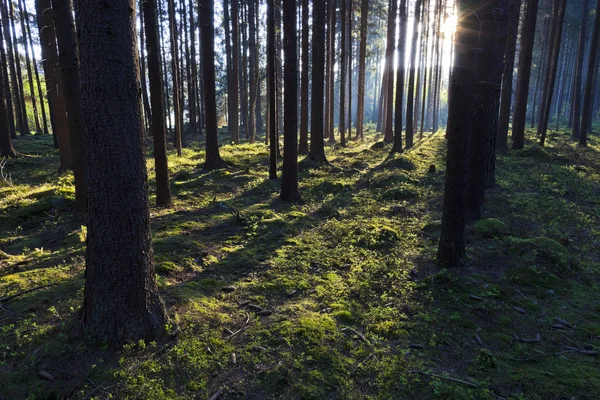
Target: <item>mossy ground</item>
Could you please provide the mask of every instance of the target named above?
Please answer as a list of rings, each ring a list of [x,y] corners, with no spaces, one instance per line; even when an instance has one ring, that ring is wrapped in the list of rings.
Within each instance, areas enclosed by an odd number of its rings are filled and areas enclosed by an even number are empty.
[[[525,149],[498,157],[497,187],[488,192],[484,218],[496,218],[506,224],[500,235],[470,233],[466,265],[452,270],[440,270],[435,263],[445,165],[443,133],[427,136],[407,153],[388,158],[389,147],[371,148],[376,136],[370,132],[365,143],[350,142],[348,148],[328,147],[329,166],[302,170],[299,178],[304,205],[287,205],[278,200],[279,181],[268,180],[267,148],[263,143],[221,147],[231,169],[204,172],[202,144],[192,139],[180,158],[170,153],[170,172],[174,201],[173,207],[151,209],[157,275],[162,297],[179,332],[175,340],[157,343],[133,342],[119,349],[84,342],[79,335],[78,311],[83,293],[85,227],[73,214],[72,175],[57,176],[58,158],[49,138],[18,138],[14,146],[28,157],[9,161],[6,171],[12,174],[12,186],[0,183],[0,251],[0,297],[45,284],[57,284],[0,305],[0,398],[15,399],[87,398],[150,399],[207,399],[223,388],[223,398],[271,399],[595,399],[600,391],[598,358],[575,350],[597,351],[600,337],[600,296],[598,274],[600,267],[600,143],[595,136],[586,151],[568,143],[556,154],[567,133],[551,133],[545,150],[530,142]],[[249,301],[274,313],[263,318],[238,303]],[[574,327],[557,330],[555,317],[569,322]],[[148,153],[151,194],[154,164]],[[40,369],[52,375],[53,382],[39,376]],[[442,377],[470,382],[471,386]]]

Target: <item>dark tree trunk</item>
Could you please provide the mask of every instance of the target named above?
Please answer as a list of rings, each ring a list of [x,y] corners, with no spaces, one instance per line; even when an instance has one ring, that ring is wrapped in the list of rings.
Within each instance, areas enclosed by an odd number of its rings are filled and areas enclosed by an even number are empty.
[[[66,106],[70,136],[70,142],[72,151],[74,176],[76,192],[76,201],[78,210],[82,213],[86,213],[87,203],[86,160],[86,124],[83,116],[80,80],[79,51],[73,16],[72,0],[52,0],[52,8],[56,31],[56,36],[59,52],[59,62],[63,85],[63,94]]]
[[[239,73],[239,56],[240,52],[238,26],[239,11],[238,0],[231,0],[231,14],[232,27],[231,31],[232,41],[232,52],[231,59],[232,63],[231,70],[231,87],[228,87],[228,99],[231,103],[231,112],[229,116],[229,123],[228,128],[230,132],[232,141],[235,145],[239,143]]]
[[[590,0],[583,0],[581,27],[577,53],[577,63],[575,71],[573,98],[572,134],[575,139],[579,139],[581,128],[580,122],[581,110],[581,89],[583,77],[583,69],[585,53],[586,41],[588,36],[587,31],[588,19],[590,4]]]
[[[362,0],[361,5],[360,39],[359,61],[358,91],[356,125],[356,138],[364,141],[364,124],[365,102],[365,88],[366,66],[367,31],[368,23],[368,10],[369,0]]]
[[[240,72],[241,92],[239,98],[240,106],[240,110],[242,118],[242,124],[245,134],[246,139],[248,139],[248,85],[248,43],[247,30],[246,28],[248,24],[247,20],[248,18],[246,8],[242,6],[241,13],[243,17],[242,22],[242,27],[240,36],[241,42],[240,47],[242,56],[240,68]]]
[[[180,101],[179,59],[178,48],[178,31],[175,16],[175,11],[174,0],[168,0],[168,9],[170,33],[171,55],[171,72],[173,85],[173,98],[174,120],[175,127],[174,144],[177,151],[177,155],[181,157],[182,151],[182,137],[181,114],[182,113]]]
[[[110,7],[81,7],[76,14],[80,45],[82,103],[88,135],[87,176],[89,187],[89,200],[87,232],[86,270],[83,311],[83,330],[89,338],[115,345],[130,341],[155,338],[164,331],[167,320],[164,306],[158,294],[153,263],[147,189],[147,176],[143,146],[141,105],[139,79],[139,62],[137,55],[134,0],[119,0],[110,2]],[[107,27],[111,26],[111,35],[97,35]],[[123,89],[115,96],[114,87]]]
[[[189,92],[189,100],[188,98],[190,114],[190,128],[191,134],[195,135],[199,133],[198,126],[198,112],[199,114],[196,87],[197,89],[198,69],[196,59],[196,34],[195,32],[196,28],[194,9],[193,4],[194,4],[193,0],[189,0],[189,15],[190,37],[190,61]]]
[[[505,46],[504,63],[504,68],[502,82],[501,104],[496,141],[496,149],[500,152],[506,152],[508,149],[508,137],[509,123],[512,100],[514,65],[516,52],[517,36],[520,18],[520,12],[521,0],[510,0],[510,15],[507,41]]]
[[[400,11],[399,9],[400,20],[398,46],[397,45],[399,58],[398,61],[397,76],[395,112],[395,123],[394,144],[392,149],[392,153],[401,152],[403,151],[402,137],[403,117],[403,111],[402,107],[406,69],[405,66],[405,57],[407,28],[407,0],[400,0]]]
[[[598,0],[597,3],[594,25],[590,47],[588,67],[583,100],[583,105],[581,123],[579,142],[579,145],[583,146],[587,146],[587,139],[588,135],[591,131],[591,123],[594,103],[593,98],[593,89],[597,80],[596,78],[597,72],[596,67],[598,63],[597,56],[600,37],[600,0]]]
[[[0,42],[2,73],[4,81],[3,83],[4,87],[4,95],[6,103],[7,113],[9,128],[10,139],[16,138],[16,129],[15,124],[14,115],[10,93],[10,86],[8,78],[9,75],[8,70],[8,65],[6,53],[2,37],[2,31],[0,28]]]
[[[347,10],[347,5],[346,0],[341,0],[341,7],[340,11],[341,17],[341,34],[340,57],[340,89],[339,91],[340,95],[339,104],[340,102],[339,112],[338,129],[340,136],[340,145],[345,148],[346,144],[345,132],[346,128],[346,111],[347,65],[347,32],[346,28],[347,20],[346,16]]]
[[[302,64],[301,71],[301,88],[300,137],[298,153],[303,155],[308,153],[308,143],[309,105],[309,56],[308,52],[309,48],[309,13],[308,0],[302,0],[302,55],[301,60]]]
[[[410,62],[408,84],[407,90],[408,89],[406,109],[406,148],[408,149],[413,147],[414,139],[413,114],[414,106],[414,89],[416,65],[416,49],[418,38],[418,26],[420,22],[420,8],[423,0],[416,0],[415,7],[415,18],[412,38],[410,46]]]
[[[257,127],[256,126],[258,121],[257,116],[257,102],[258,92],[257,88],[260,84],[259,78],[257,46],[256,45],[256,17],[255,4],[254,0],[249,0],[248,5],[249,35],[249,101],[249,118],[247,130],[247,136],[251,143],[255,143]],[[260,109],[258,109],[258,114],[260,114]]]
[[[394,142],[393,123],[392,119],[394,108],[393,109],[394,74],[394,58],[396,42],[395,41],[396,24],[397,4],[397,0],[389,0],[388,7],[388,24],[387,41],[385,66],[387,75],[386,84],[382,89],[385,93],[385,107],[383,116],[384,120],[384,123],[382,127],[384,132],[384,142],[389,143]]]
[[[7,0],[9,5],[10,26],[12,34],[13,42],[13,50],[15,54],[15,58],[16,72],[18,87],[20,94],[21,105],[23,122],[23,131],[21,131],[22,134],[29,135],[30,133],[28,122],[27,109],[25,100],[24,89],[21,66],[21,62],[18,51],[16,29],[15,27],[16,23],[16,19],[14,15],[13,3],[11,0]]]
[[[298,178],[297,151],[298,139],[297,135],[298,129],[298,97],[297,44],[297,23],[296,4],[292,1],[283,1],[283,33],[284,53],[286,61],[284,67],[284,114],[284,149],[282,173],[280,199],[289,202],[297,202],[301,200],[298,188]]]
[[[322,163],[327,162],[324,150],[324,110],[325,64],[325,16],[323,12],[316,12],[313,14],[312,53],[312,65],[311,126],[310,135],[311,133],[309,159],[315,162]],[[313,9],[325,10],[325,4],[324,0],[313,0]]]
[[[146,46],[148,61],[148,71],[150,91],[151,113],[151,122],[150,126],[153,138],[156,181],[156,204],[159,206],[165,206],[171,203],[171,193],[169,184],[168,169],[168,163],[166,151],[166,130],[164,108],[164,104],[163,83],[161,69],[161,61],[159,31],[156,0],[146,0],[142,2],[142,9],[145,21]]]
[[[145,131],[149,129],[150,121],[151,117],[151,113],[148,96],[148,92],[146,78],[146,66],[144,53],[145,45],[145,36],[144,27],[145,23],[143,15],[143,11],[139,13],[140,29],[140,35],[139,33],[140,41],[140,76],[142,92],[142,96],[144,116]]]
[[[204,169],[211,170],[226,167],[225,163],[220,157],[217,132],[217,122],[215,60],[214,37],[214,0],[199,0],[200,23],[202,39],[202,57],[203,77],[205,101],[206,139],[206,157]]]
[[[333,66],[335,61],[335,41],[336,19],[336,0],[328,0],[328,25],[327,23],[328,31],[328,65],[326,70],[327,72],[327,102],[326,111],[327,119],[326,123],[327,127],[326,132],[328,135],[328,143],[335,143],[334,126],[334,92],[335,74]]]
[[[459,17],[455,39],[454,63],[449,92],[449,117],[447,129],[448,150],[444,191],[442,224],[438,252],[438,261],[444,266],[455,266],[460,263],[465,254],[466,189],[467,181],[469,142],[472,128],[471,120],[474,92],[475,69],[474,64],[474,50],[477,46],[480,23],[477,14],[470,12],[472,8],[478,8],[484,4],[484,0],[473,1],[463,0],[458,0],[457,9]]]
[[[513,149],[522,149],[524,145],[526,116],[532,57],[538,6],[539,0],[527,0],[525,16],[523,27],[521,33],[521,49],[519,57],[519,65],[518,70],[516,99],[514,107],[512,139],[513,139]]]
[[[554,11],[555,17],[553,40],[550,53],[551,57],[547,77],[547,83],[542,104],[540,111],[540,120],[538,126],[538,135],[540,135],[540,146],[544,146],[548,126],[550,117],[550,113],[554,91],[558,66],[561,44],[563,25],[566,7],[566,0],[556,0]]]
[[[29,134],[25,113],[21,96],[21,92],[19,88],[19,81],[17,77],[16,64],[18,54],[14,54],[14,43],[16,40],[11,32],[11,22],[9,19],[8,9],[6,4],[6,0],[2,0],[1,10],[2,14],[2,23],[7,46],[7,53],[9,66],[11,89],[13,97],[13,103],[15,111],[16,123],[16,130],[18,130],[20,134]],[[50,0],[36,0],[36,6],[39,2],[43,3]]]
[[[2,32],[0,29],[0,48],[2,67],[0,70],[0,157],[16,157],[16,150],[13,148],[9,121],[9,116],[6,99],[8,92],[8,86],[5,85],[7,81],[5,76],[6,66],[6,59]]]
[[[275,46],[275,19],[274,15],[275,11],[275,0],[267,0],[267,75],[269,83],[268,88],[268,104],[269,102],[268,112],[269,116],[268,121],[270,140],[269,179],[277,179],[277,126],[276,86],[277,82],[275,70],[276,65]]]
[[[481,217],[487,178],[486,173],[491,163],[492,176],[495,157],[495,146],[491,146],[496,135],[504,54],[509,14],[508,0],[488,0],[485,5],[478,9],[478,16],[480,23],[478,48],[483,50],[477,51],[475,58],[476,72],[473,93],[472,129],[469,144],[469,157],[466,208],[467,221],[473,221]]]
[[[50,117],[53,133],[56,136],[59,147],[60,166],[59,170],[64,171],[73,167],[73,157],[71,148],[70,135],[64,95],[61,93],[63,85],[62,78],[57,66],[59,62],[52,9],[50,0],[36,0],[36,11],[39,30],[41,49],[46,87],[50,113]]]

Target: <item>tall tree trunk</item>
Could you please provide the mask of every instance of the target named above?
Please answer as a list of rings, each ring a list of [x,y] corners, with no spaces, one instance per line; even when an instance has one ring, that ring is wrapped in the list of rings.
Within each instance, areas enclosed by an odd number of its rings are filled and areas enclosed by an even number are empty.
[[[586,41],[588,36],[587,31],[588,19],[590,4],[590,0],[583,0],[582,13],[582,19],[577,54],[577,63],[575,71],[573,99],[572,135],[575,139],[579,139],[581,128],[580,122],[581,110],[581,89],[583,77],[583,69],[585,53]]]
[[[309,105],[309,30],[309,13],[308,0],[301,0],[302,12],[302,55],[301,60],[302,64],[301,69],[301,89],[300,136],[298,153],[303,155],[308,153],[308,143]]]
[[[254,143],[256,138],[257,124],[258,121],[257,114],[260,114],[260,109],[257,110],[257,102],[258,92],[257,88],[260,84],[259,78],[258,57],[258,53],[256,43],[256,17],[255,4],[254,0],[250,0],[248,3],[249,40],[249,101],[249,118],[247,130],[247,136],[252,144]]]
[[[15,111],[16,123],[16,128],[20,134],[29,134],[25,112],[23,108],[23,104],[19,87],[19,81],[17,77],[16,63],[19,55],[14,53],[14,44],[16,40],[11,31],[11,22],[9,18],[8,10],[6,0],[2,0],[1,10],[2,14],[2,23],[7,46],[7,53],[9,66],[11,89],[13,97],[13,103]],[[39,2],[45,2],[45,0],[36,0],[36,4]]]
[[[474,50],[477,46],[480,23],[478,16],[471,9],[477,9],[485,4],[485,0],[471,1],[467,0],[458,0],[457,9],[459,17],[455,39],[454,63],[449,92],[449,117],[447,129],[447,145],[448,149],[444,190],[442,223],[438,251],[438,260],[442,265],[455,266],[460,263],[465,254],[466,191],[468,166],[469,142],[472,129],[471,120],[474,92],[475,69],[474,64]]]
[[[5,85],[7,81],[5,76],[6,66],[6,60],[2,30],[0,30],[0,48],[2,67],[0,70],[0,157],[16,157],[16,152],[12,144],[9,120],[9,115],[6,101],[8,92],[8,86]]]
[[[82,107],[82,101],[80,81],[79,50],[73,14],[72,0],[52,0],[52,8],[56,31],[56,36],[59,52],[59,63],[63,84],[63,93],[67,112],[73,161],[73,167],[76,192],[76,204],[79,212],[85,213],[87,208],[88,192],[86,178],[86,140],[87,132]]]
[[[16,137],[16,131],[14,115],[10,93],[10,86],[8,78],[9,75],[8,70],[8,65],[6,53],[2,37],[2,31],[0,28],[0,47],[1,55],[2,75],[4,80],[3,84],[4,96],[6,102],[7,114],[9,129],[9,137],[11,140]],[[9,146],[5,143],[7,150]]]
[[[595,14],[594,25],[590,47],[588,67],[585,87],[583,101],[583,106],[580,131],[579,145],[583,146],[587,146],[587,140],[588,134],[591,130],[591,123],[593,111],[593,89],[598,80],[597,77],[597,68],[598,62],[597,58],[600,35],[600,0],[597,0],[596,12]]]
[[[504,68],[502,82],[501,103],[496,142],[496,147],[497,151],[502,152],[508,151],[508,137],[509,123],[512,100],[513,78],[517,39],[517,34],[519,26],[520,16],[521,0],[510,0],[510,11],[508,34],[504,56]]]
[[[178,44],[178,30],[175,15],[175,11],[174,0],[168,0],[168,10],[170,34],[171,56],[171,71],[173,86],[173,99],[174,119],[175,129],[174,144],[178,156],[182,156],[182,137],[181,114],[182,113],[180,99],[179,61]]]
[[[169,184],[168,167],[168,161],[166,151],[166,130],[163,86],[163,82],[161,70],[161,57],[160,48],[159,29],[156,0],[146,0],[142,2],[142,11],[144,15],[145,22],[146,46],[148,61],[148,71],[150,92],[151,112],[151,122],[150,127],[152,132],[153,142],[153,153],[155,161],[156,189],[156,204],[159,206],[165,206],[171,204],[171,193]]]
[[[171,111],[170,97],[169,86],[169,82],[167,72],[168,71],[166,58],[166,53],[164,41],[163,28],[162,18],[161,17],[163,13],[162,0],[158,0],[159,14],[159,27],[161,46],[161,52],[164,56],[162,57],[163,65],[163,70],[165,93],[165,101],[166,109],[165,107],[166,122],[167,130],[172,132]]]
[[[484,6],[478,9],[478,16],[481,23],[479,34],[479,50],[475,57],[476,70],[475,83],[473,87],[474,97],[472,116],[472,128],[469,147],[469,156],[467,194],[467,218],[469,222],[481,218],[487,178],[486,173],[491,163],[492,176],[495,163],[495,145],[490,145],[495,139],[497,129],[500,89],[503,67],[503,61],[509,15],[508,0],[488,0]]]
[[[269,179],[277,179],[277,125],[276,89],[277,83],[275,68],[276,68],[276,54],[275,35],[276,31],[275,24],[275,0],[267,0],[267,75],[269,83],[268,88],[268,112],[269,116],[268,121],[270,140]]]
[[[284,74],[284,91],[285,95],[284,100],[284,150],[281,185],[280,199],[289,202],[297,202],[301,200],[298,188],[298,167],[297,162],[298,156],[297,151],[298,139],[297,135],[298,129],[298,88],[297,83],[298,79],[297,62],[297,22],[296,5],[294,1],[283,1],[283,38],[285,59]]]
[[[328,81],[327,86],[328,90],[327,99],[327,122],[326,120],[327,127],[326,131],[328,134],[328,143],[335,143],[334,126],[334,92],[335,74],[333,66],[335,62],[335,41],[336,19],[336,0],[328,0],[328,58],[327,75]]]
[[[70,135],[65,100],[62,89],[63,85],[61,74],[57,67],[59,63],[52,8],[50,0],[36,0],[35,4],[40,38],[41,52],[43,67],[50,113],[50,117],[53,133],[56,137],[59,146],[60,172],[73,168],[73,158],[70,139]]]
[[[385,120],[383,128],[384,132],[384,142],[389,143],[394,142],[393,123],[392,119],[394,110],[393,107],[394,80],[394,56],[396,43],[395,38],[396,28],[397,0],[389,0],[388,7],[388,24],[387,41],[385,66],[387,75],[386,86],[381,89],[385,91],[385,101],[384,118]]]
[[[242,11],[243,19],[241,32],[240,36],[242,41],[240,45],[242,55],[240,73],[241,90],[240,97],[240,110],[242,117],[242,124],[245,134],[246,139],[249,139],[248,132],[249,132],[248,125],[248,52],[248,41],[247,32],[248,18],[246,8],[242,6]]]
[[[513,150],[522,149],[524,145],[525,120],[526,116],[530,77],[533,48],[537,16],[538,4],[539,0],[527,0],[525,16],[523,27],[521,33],[521,51],[519,57],[519,65],[518,70],[516,99],[514,107],[512,139],[513,139]]]
[[[418,38],[418,28],[420,21],[420,8],[423,0],[416,0],[415,7],[415,17],[412,37],[410,47],[410,65],[408,83],[408,89],[406,109],[406,148],[408,149],[413,147],[414,139],[413,114],[414,106],[414,87],[415,81],[416,59],[416,49]]]
[[[137,55],[134,0],[112,1],[110,7],[80,7],[76,15],[80,42],[82,105],[88,136],[88,171],[89,197],[85,284],[83,310],[83,328],[88,337],[116,345],[140,339],[150,340],[162,334],[168,321],[164,306],[158,294],[153,263],[147,188],[147,174],[143,149],[141,105],[139,79],[139,62]],[[111,35],[97,35],[107,27],[111,26]],[[114,87],[123,88],[119,96],[115,96]]]
[[[346,146],[345,130],[346,128],[346,94],[347,72],[347,32],[346,28],[347,20],[346,16],[347,12],[347,4],[346,0],[341,0],[340,16],[341,24],[341,33],[340,56],[340,97],[339,104],[340,102],[339,113],[338,129],[340,136],[340,143],[342,147]]]
[[[325,16],[323,12],[313,12],[312,49],[312,82],[311,111],[310,150],[308,158],[314,162],[323,163],[327,162],[324,150],[324,111],[325,63]],[[324,0],[313,0],[313,9],[324,10],[326,5]]]
[[[198,126],[198,116],[199,110],[197,98],[197,89],[198,70],[196,58],[196,27],[193,0],[189,0],[189,15],[190,37],[190,62],[189,93],[189,100],[188,98],[190,114],[190,128],[191,134],[195,135],[199,133]]]
[[[142,11],[139,14],[140,27],[140,31],[139,35],[140,39],[140,76],[142,92],[142,99],[144,115],[144,119],[145,131],[149,129],[151,114],[150,106],[148,96],[148,92],[146,78],[146,67],[144,51],[145,51],[145,38],[144,27],[145,23]],[[142,7],[142,2],[144,1],[140,2],[140,7]]]
[[[239,57],[240,51],[238,27],[239,9],[239,5],[238,0],[231,0],[231,21],[232,28],[231,32],[232,40],[232,53],[231,58],[232,62],[231,71],[231,87],[228,87],[228,99],[231,103],[231,113],[229,117],[229,123],[228,128],[230,132],[232,141],[235,145],[239,143],[239,73]]]
[[[562,33],[566,7],[566,0],[556,0],[554,12],[556,20],[555,25],[554,41],[552,42],[551,59],[550,67],[548,71],[548,78],[547,87],[545,91],[540,114],[540,121],[538,125],[538,135],[540,135],[540,145],[544,146],[548,126],[550,117],[550,113],[555,86],[557,72],[561,46]]]
[[[365,96],[366,60],[367,35],[368,19],[368,10],[369,0],[362,0],[361,5],[360,39],[359,62],[358,91],[356,128],[357,126],[356,135],[356,139],[364,140],[364,125],[365,103]]]
[[[18,51],[16,30],[15,26],[16,24],[16,20],[13,7],[13,2],[10,0],[5,0],[8,2],[9,6],[10,26],[12,34],[13,42],[13,49],[15,56],[16,71],[18,87],[20,94],[21,105],[23,121],[23,131],[20,133],[28,135],[30,134],[25,96],[24,91],[23,77],[21,66],[21,62]]]
[[[395,123],[394,144],[391,153],[402,152],[402,141],[403,113],[402,107],[406,69],[405,67],[406,63],[405,57],[407,29],[407,0],[400,0],[399,12],[400,18],[398,46],[397,45],[399,58],[398,60],[395,111]]]

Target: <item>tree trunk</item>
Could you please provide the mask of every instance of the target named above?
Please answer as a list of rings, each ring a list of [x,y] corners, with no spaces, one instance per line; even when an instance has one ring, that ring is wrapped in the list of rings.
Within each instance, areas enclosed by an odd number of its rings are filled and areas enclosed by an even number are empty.
[[[10,82],[12,87],[13,103],[15,111],[16,123],[16,130],[18,130],[20,134],[29,134],[24,107],[21,97],[21,92],[19,89],[19,81],[17,77],[16,64],[18,54],[15,54],[14,49],[14,43],[16,40],[11,32],[11,22],[9,19],[8,9],[6,4],[6,0],[3,0],[1,5],[2,19],[2,23],[7,46],[7,52],[10,75]],[[36,0],[36,3],[41,2],[45,3],[47,0]]]
[[[73,167],[73,159],[65,100],[62,90],[63,84],[61,75],[57,67],[59,63],[52,8],[50,0],[36,0],[35,4],[40,38],[41,50],[48,101],[49,105],[51,125],[59,146],[60,171],[64,171]],[[17,109],[16,103],[14,108]]]
[[[179,69],[179,61],[177,31],[178,31],[175,16],[175,11],[174,0],[168,0],[168,10],[170,34],[171,56],[171,71],[173,86],[173,99],[174,119],[175,129],[174,144],[178,156],[182,156],[182,136],[181,115],[180,92]]]
[[[276,31],[275,24],[275,0],[267,0],[267,76],[269,81],[268,92],[269,103],[268,112],[269,116],[268,121],[270,140],[269,179],[277,179],[277,126],[276,86],[277,82],[275,70],[276,66],[275,45],[275,35]]]
[[[141,105],[139,78],[139,61],[137,55],[134,0],[111,1],[110,7],[81,7],[76,14],[80,45],[82,103],[88,135],[88,167],[89,199],[87,234],[86,267],[83,313],[83,326],[85,334],[91,339],[116,345],[140,339],[153,339],[164,331],[167,320],[164,306],[158,294],[153,263],[148,202],[146,165],[143,149]],[[107,27],[111,26],[111,35],[97,35]],[[114,87],[122,89],[116,96]]]
[[[144,131],[147,131],[149,129],[151,114],[147,90],[146,73],[146,67],[144,51],[145,47],[145,38],[144,27],[145,23],[142,11],[139,14],[140,27],[140,31],[139,35],[140,39],[140,76],[142,92],[142,96],[144,116],[144,123],[145,127]]]
[[[327,99],[327,118],[326,125],[327,123],[328,143],[335,143],[334,126],[334,92],[335,74],[334,70],[335,56],[335,41],[336,19],[336,0],[328,0],[328,49],[328,58],[327,75],[328,81],[327,86],[328,90]]]
[[[583,146],[587,146],[587,140],[588,134],[591,130],[591,124],[593,109],[593,89],[595,85],[597,71],[596,67],[598,63],[597,56],[600,37],[600,0],[597,0],[596,12],[595,16],[594,25],[590,47],[588,67],[585,87],[583,101],[583,106],[580,131],[579,145]]]
[[[496,147],[497,151],[502,152],[508,151],[508,137],[509,123],[512,100],[512,93],[514,66],[516,52],[517,36],[520,18],[520,12],[521,0],[510,0],[510,12],[508,34],[504,56],[504,68],[502,80],[501,103],[496,142]]]
[[[9,116],[6,99],[8,92],[8,86],[6,86],[6,77],[4,76],[6,69],[6,60],[2,30],[0,30],[0,48],[2,67],[0,70],[0,157],[16,157],[16,152],[12,144],[11,132],[10,131]]]
[[[298,139],[297,135],[298,129],[298,95],[297,46],[297,23],[296,4],[292,1],[283,1],[283,33],[284,53],[286,62],[284,68],[284,91],[285,95],[284,100],[284,150],[281,185],[280,199],[289,202],[296,202],[301,201],[300,195],[298,189],[298,180],[297,151]]]
[[[387,72],[386,86],[381,89],[385,91],[385,103],[384,116],[385,120],[383,128],[384,132],[384,142],[389,143],[394,142],[393,120],[392,122],[393,112],[394,74],[394,58],[396,42],[395,37],[396,28],[397,0],[389,0],[388,7],[388,23],[387,42],[385,67]]]
[[[414,106],[414,87],[415,81],[416,59],[416,49],[418,38],[418,28],[420,21],[420,8],[423,0],[416,0],[415,7],[415,18],[412,38],[410,46],[410,62],[408,84],[407,90],[408,89],[406,109],[406,148],[408,149],[413,147],[414,139],[413,114]]]
[[[582,10],[582,19],[577,54],[577,63],[575,71],[574,86],[573,98],[572,137],[579,140],[581,128],[580,120],[581,112],[581,89],[583,77],[583,69],[585,53],[586,41],[588,36],[587,31],[588,19],[590,4],[590,0],[584,0]]]
[[[159,206],[165,206],[171,204],[171,193],[169,184],[168,167],[168,163],[166,151],[166,127],[165,122],[163,84],[161,69],[161,60],[159,30],[156,0],[146,0],[142,2],[142,11],[144,15],[145,23],[146,46],[148,61],[148,71],[150,92],[151,112],[151,122],[150,126],[153,138],[156,181],[156,204]]]
[[[518,70],[516,99],[514,107],[512,139],[513,139],[513,149],[517,150],[522,149],[524,145],[526,116],[529,88],[533,48],[537,16],[538,4],[539,0],[527,0],[525,16],[523,27],[521,33],[521,51],[519,57],[519,65]]]
[[[359,60],[358,92],[356,124],[357,129],[356,134],[356,139],[364,140],[364,125],[365,103],[365,87],[366,65],[367,32],[368,22],[368,10],[369,0],[362,0],[361,5],[360,41]]]
[[[79,51],[73,16],[72,2],[68,0],[52,0],[52,8],[56,31],[56,36],[59,52],[59,63],[63,86],[63,95],[66,106],[70,136],[70,141],[72,152],[74,177],[76,192],[76,202],[78,211],[84,214],[86,213],[88,192],[86,178],[86,125],[81,107],[82,103],[80,80]]]
[[[340,136],[340,145],[344,148],[346,145],[345,131],[346,127],[346,94],[347,72],[347,32],[346,27],[347,21],[346,17],[347,9],[347,5],[346,0],[341,0],[340,18],[341,22],[340,66],[340,95],[339,104],[340,102],[339,112],[338,129]]]
[[[395,124],[394,143],[391,153],[403,152],[402,143],[403,111],[402,107],[406,69],[405,66],[406,62],[405,57],[407,29],[407,0],[400,0],[400,8],[399,12],[400,18],[398,46],[397,45],[399,58],[398,61],[397,76],[395,112]]]
[[[16,137],[16,131],[14,115],[10,93],[10,84],[8,78],[9,75],[8,70],[8,65],[6,53],[4,46],[3,40],[1,40],[2,36],[2,31],[0,28],[0,36],[1,64],[3,69],[2,73],[4,81],[3,83],[4,87],[4,95],[6,103],[8,123],[9,125],[9,135],[11,140]]]
[[[191,134],[195,135],[199,133],[198,126],[198,115],[199,111],[198,109],[197,94],[196,87],[197,89],[198,69],[196,59],[196,34],[195,32],[196,28],[194,10],[193,4],[194,4],[193,0],[189,0],[190,51],[190,65],[189,88],[188,86],[189,94],[189,100],[188,98],[190,114],[190,128]]]
[[[249,92],[250,97],[249,110],[249,118],[247,130],[247,136],[252,144],[254,143],[256,138],[257,112],[257,103],[258,91],[256,86],[260,86],[258,65],[257,62],[258,58],[256,42],[256,17],[255,4],[254,0],[250,0],[248,3],[249,37]],[[258,113],[260,113],[260,109],[258,109]]]
[[[301,60],[302,64],[301,71],[301,90],[300,135],[298,153],[303,155],[308,153],[308,143],[309,105],[309,56],[308,52],[309,48],[309,13],[308,0],[301,0],[302,4],[302,55]]]
[[[310,150],[308,158],[314,162],[323,163],[327,162],[324,150],[324,115],[323,111],[324,107],[325,67],[325,15],[321,12],[313,12],[312,57],[312,82],[311,111]],[[324,10],[326,5],[324,0],[313,0],[313,9]]]
[[[232,52],[231,58],[232,62],[231,71],[231,87],[228,87],[228,99],[231,103],[231,112],[229,116],[229,123],[228,128],[231,135],[231,139],[234,144],[239,144],[239,83],[239,57],[240,51],[238,27],[239,9],[239,5],[238,0],[231,0],[231,20]]]
[[[12,32],[13,43],[15,56],[16,72],[18,85],[18,89],[20,93],[21,106],[23,119],[23,129],[22,134],[29,135],[30,133],[28,122],[28,118],[27,111],[24,89],[21,66],[21,61],[19,55],[17,38],[15,24],[16,26],[16,19],[14,14],[13,3],[11,0],[7,0],[9,4],[10,27]]]

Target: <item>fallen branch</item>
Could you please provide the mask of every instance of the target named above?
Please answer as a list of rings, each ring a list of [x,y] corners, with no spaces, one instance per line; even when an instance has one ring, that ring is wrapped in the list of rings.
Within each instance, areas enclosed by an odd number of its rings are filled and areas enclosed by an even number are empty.
[[[20,296],[36,291],[42,289],[56,285],[58,285],[55,283],[50,283],[52,284],[48,284],[39,286],[23,291],[17,293],[6,297],[0,298],[0,303],[4,303],[9,301]]]
[[[569,137],[569,138],[565,140],[556,152],[549,163],[544,171],[544,174],[546,174],[552,164],[554,160],[557,156],[560,151],[564,146],[566,143],[572,139],[572,137]]]
[[[246,312],[247,317],[246,321],[240,329],[236,331],[231,333],[229,337],[228,335],[228,339],[230,339],[236,336],[240,333],[246,328],[250,321],[250,315],[247,313]]]
[[[212,396],[211,396],[209,400],[217,400],[223,394],[224,390],[225,389],[220,389]]]
[[[424,372],[425,371],[419,371],[413,370],[409,372],[411,373],[418,374],[431,377],[436,378],[442,379],[465,385],[474,388],[480,387],[477,384],[470,382],[454,378],[436,374]]]

